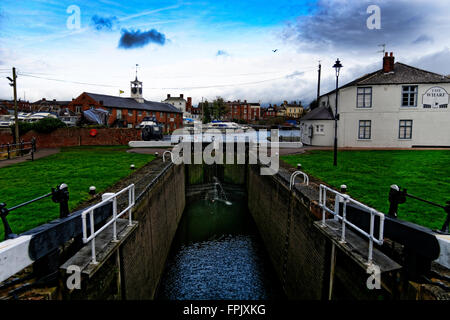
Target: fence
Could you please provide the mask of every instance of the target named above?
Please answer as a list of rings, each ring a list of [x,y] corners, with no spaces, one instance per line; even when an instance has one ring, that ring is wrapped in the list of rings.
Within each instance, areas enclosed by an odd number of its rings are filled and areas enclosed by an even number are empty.
[[[0,145],[0,154],[6,155],[6,159],[10,159],[16,157],[20,157],[30,153],[31,155],[31,160],[34,161],[34,154],[36,151],[36,141],[33,137],[30,142],[26,142],[22,140],[20,143],[14,144],[6,144]]]

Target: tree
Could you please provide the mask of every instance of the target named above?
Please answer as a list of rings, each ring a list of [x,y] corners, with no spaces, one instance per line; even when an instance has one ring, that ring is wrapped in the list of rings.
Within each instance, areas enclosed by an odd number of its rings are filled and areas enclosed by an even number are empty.
[[[201,105],[203,112],[203,123],[205,124],[211,122],[211,112],[208,101],[206,100],[204,103],[203,101]]]
[[[222,97],[217,97],[213,102],[212,106],[213,116],[216,120],[220,120],[221,119],[227,114],[229,110],[227,105]]]
[[[318,107],[319,105],[317,100],[316,99],[312,101],[309,106],[310,110],[312,110]]]

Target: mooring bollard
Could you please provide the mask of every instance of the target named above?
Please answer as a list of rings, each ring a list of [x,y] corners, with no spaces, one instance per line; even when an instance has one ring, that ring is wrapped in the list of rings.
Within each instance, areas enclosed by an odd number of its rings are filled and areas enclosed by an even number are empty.
[[[135,165],[133,164],[131,164],[130,167],[131,170],[135,170]]]
[[[69,214],[68,202],[69,198],[69,193],[67,184],[63,183],[55,188],[56,189],[52,188],[52,201],[60,204],[60,218],[64,218],[68,216]]]
[[[297,164],[297,169],[300,170],[302,169],[302,165],[300,164],[301,163]]]
[[[91,195],[95,195],[96,193],[96,187],[95,186],[91,186],[89,189],[89,194]]]

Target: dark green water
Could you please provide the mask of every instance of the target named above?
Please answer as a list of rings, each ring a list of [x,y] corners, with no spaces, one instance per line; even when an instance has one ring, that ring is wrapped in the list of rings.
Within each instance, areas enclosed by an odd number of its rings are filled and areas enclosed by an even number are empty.
[[[187,205],[179,226],[158,291],[158,299],[173,300],[255,300],[260,299],[265,300],[280,299],[284,298],[281,287],[275,275],[254,223],[248,211],[246,199],[243,194],[228,194],[228,198],[232,204],[228,205],[221,201],[197,200]]]

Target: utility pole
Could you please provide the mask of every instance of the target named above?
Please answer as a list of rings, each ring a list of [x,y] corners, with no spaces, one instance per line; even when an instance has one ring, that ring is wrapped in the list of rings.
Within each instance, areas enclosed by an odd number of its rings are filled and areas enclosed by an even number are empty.
[[[16,73],[16,69],[14,66],[12,69],[13,77],[12,79],[9,77],[6,78],[10,81],[10,86],[14,87],[13,88],[14,98],[14,102],[15,122],[15,135],[14,133],[15,143],[18,144],[19,142],[19,136],[18,117],[17,97],[17,80],[16,82],[17,77]]]
[[[320,92],[321,78],[321,61],[319,61],[318,76],[318,80],[317,97],[317,105],[319,105]]]

